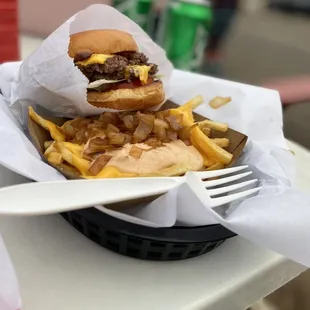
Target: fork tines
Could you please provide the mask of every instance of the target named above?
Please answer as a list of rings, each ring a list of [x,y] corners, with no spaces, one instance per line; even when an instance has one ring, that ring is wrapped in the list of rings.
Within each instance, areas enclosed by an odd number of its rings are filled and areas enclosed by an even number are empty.
[[[212,205],[210,206],[215,207],[226,204],[238,199],[246,197],[259,191],[262,187],[258,187],[246,190],[236,193],[219,197],[213,198],[212,197],[219,195],[227,194],[234,190],[241,189],[245,187],[256,183],[259,180],[254,179],[242,182],[233,182],[238,180],[246,177],[252,174],[252,171],[229,176],[224,178],[220,178],[213,180],[209,180],[203,181],[204,186],[207,190],[207,193],[210,197]],[[248,168],[248,165],[243,166],[212,171],[198,172],[198,176],[202,179],[207,179],[221,176],[225,176]],[[235,183],[229,185],[216,188],[212,188],[217,186],[226,184],[231,182]]]

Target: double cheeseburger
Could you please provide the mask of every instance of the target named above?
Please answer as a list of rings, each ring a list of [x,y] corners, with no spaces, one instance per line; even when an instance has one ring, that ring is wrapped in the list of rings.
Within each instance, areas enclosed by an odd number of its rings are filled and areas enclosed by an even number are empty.
[[[162,103],[165,96],[162,82],[156,79],[156,73],[159,71],[157,65],[148,62],[148,58],[144,54],[139,52],[137,44],[130,34],[122,31],[112,30],[93,30],[81,32],[71,35],[68,53],[69,56],[74,59],[74,63],[82,73],[86,76],[89,81],[87,92],[87,100],[90,104],[99,108],[106,108],[118,110],[136,110],[147,109]]]

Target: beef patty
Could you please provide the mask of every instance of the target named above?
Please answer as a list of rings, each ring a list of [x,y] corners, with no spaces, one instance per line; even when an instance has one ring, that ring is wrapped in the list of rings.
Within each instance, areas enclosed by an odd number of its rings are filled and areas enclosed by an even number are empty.
[[[122,52],[114,55],[113,57],[107,59],[104,64],[93,64],[86,66],[77,65],[81,71],[89,80],[91,82],[102,79],[112,80],[116,80],[125,79],[125,67],[132,65],[150,65],[151,68],[148,75],[155,75],[158,71],[158,65],[148,63],[148,59],[145,54],[136,52]],[[129,81],[137,79],[133,72],[129,72],[127,79]]]

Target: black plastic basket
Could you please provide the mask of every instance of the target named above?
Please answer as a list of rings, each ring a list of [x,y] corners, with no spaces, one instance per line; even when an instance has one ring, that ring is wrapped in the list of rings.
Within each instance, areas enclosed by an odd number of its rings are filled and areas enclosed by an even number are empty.
[[[126,222],[110,216],[94,208],[64,213],[61,215],[74,227],[91,240],[102,246],[120,254],[146,260],[166,261],[173,260],[181,260],[196,257],[211,251],[220,245],[227,239],[236,235],[220,225],[213,225],[194,227],[151,228]]]

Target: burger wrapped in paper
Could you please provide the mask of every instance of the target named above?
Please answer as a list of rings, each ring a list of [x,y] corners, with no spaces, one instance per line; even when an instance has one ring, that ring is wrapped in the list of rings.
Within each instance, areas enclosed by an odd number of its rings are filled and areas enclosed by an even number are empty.
[[[92,30],[81,32],[71,35],[68,53],[80,71],[86,76],[89,81],[87,92],[87,101],[92,105],[99,108],[105,108],[117,110],[144,110],[160,104],[164,101],[165,96],[162,82],[155,77],[158,70],[157,65],[148,62],[147,56],[139,52],[137,44],[130,34],[119,30]]]

